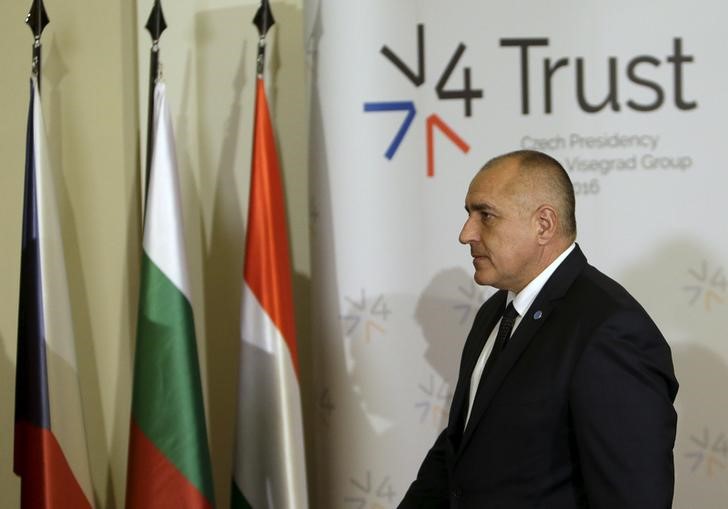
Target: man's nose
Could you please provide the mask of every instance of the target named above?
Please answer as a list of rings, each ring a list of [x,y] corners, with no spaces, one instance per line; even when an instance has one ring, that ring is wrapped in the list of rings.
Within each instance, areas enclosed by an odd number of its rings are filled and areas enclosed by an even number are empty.
[[[459,242],[464,245],[477,240],[476,231],[473,224],[473,218],[468,217],[465,222],[463,226],[459,235]]]

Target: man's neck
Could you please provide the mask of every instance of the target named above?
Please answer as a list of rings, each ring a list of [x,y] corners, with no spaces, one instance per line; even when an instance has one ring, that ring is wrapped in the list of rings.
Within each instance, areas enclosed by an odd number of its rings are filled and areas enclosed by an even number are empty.
[[[518,288],[510,288],[506,289],[516,294],[519,293],[543,272],[568,249],[575,244],[575,240],[569,239],[545,246],[533,267],[535,267],[530,271],[530,277]]]

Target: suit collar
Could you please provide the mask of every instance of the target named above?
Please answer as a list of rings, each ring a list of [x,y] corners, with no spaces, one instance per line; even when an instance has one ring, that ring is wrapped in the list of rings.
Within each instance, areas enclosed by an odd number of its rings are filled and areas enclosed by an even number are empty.
[[[578,275],[584,270],[588,263],[578,244],[575,244],[574,249],[556,269],[534,301],[534,303],[562,298]],[[535,307],[532,304],[531,308]]]
[[[539,274],[530,282],[516,295],[509,291],[509,302],[512,297],[514,307],[520,316],[524,316],[549,279],[576,247],[575,243],[572,243],[560,254]]]
[[[493,367],[481,380],[468,423],[459,445],[459,451],[456,457],[456,462],[459,457],[507,374],[514,365],[541,326],[546,322],[557,303],[563,297],[578,275],[587,266],[587,261],[577,244],[574,249],[554,272],[545,284],[522,319],[509,341],[508,346],[500,355],[498,361]],[[465,371],[466,384],[469,382],[473,367],[468,365],[469,371]],[[459,401],[460,408],[457,415],[461,415],[463,402]],[[464,391],[460,390],[462,400]],[[457,410],[453,404],[452,412]]]

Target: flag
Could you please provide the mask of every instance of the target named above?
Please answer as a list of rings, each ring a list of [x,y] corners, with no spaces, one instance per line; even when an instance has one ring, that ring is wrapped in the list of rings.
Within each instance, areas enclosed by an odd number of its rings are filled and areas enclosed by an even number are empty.
[[[139,306],[130,433],[126,507],[136,509],[148,507],[161,508],[210,508],[214,506],[209,453],[194,326],[184,248],[183,223],[173,135],[164,84],[158,83],[155,89],[154,106],[154,144],[145,218]]]
[[[34,77],[31,81],[31,96],[28,116],[18,329],[14,445],[14,472],[21,477],[21,505],[22,509],[41,508],[87,508],[93,506],[93,495],[90,475],[77,368],[73,328],[53,175],[49,162],[45,138],[45,131],[37,82]]]
[[[235,508],[304,508],[308,506],[298,365],[292,293],[292,284],[283,190],[273,131],[266,99],[263,78],[257,80],[251,183],[242,297],[241,328],[241,351],[235,465],[231,506]]]

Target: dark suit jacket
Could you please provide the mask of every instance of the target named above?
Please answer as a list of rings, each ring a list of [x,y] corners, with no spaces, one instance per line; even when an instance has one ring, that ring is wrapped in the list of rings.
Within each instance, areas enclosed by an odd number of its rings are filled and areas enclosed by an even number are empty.
[[[624,288],[588,264],[578,245],[554,272],[523,317],[497,362],[482,377],[467,428],[463,431],[471,375],[484,342],[498,318],[507,294],[501,290],[480,308],[462,353],[459,377],[452,402],[448,424],[428,454],[399,508],[504,509],[538,508],[547,509],[666,509],[671,507],[674,481],[673,448],[676,430],[676,414],[672,405],[678,388],[668,344],[646,312]]]

